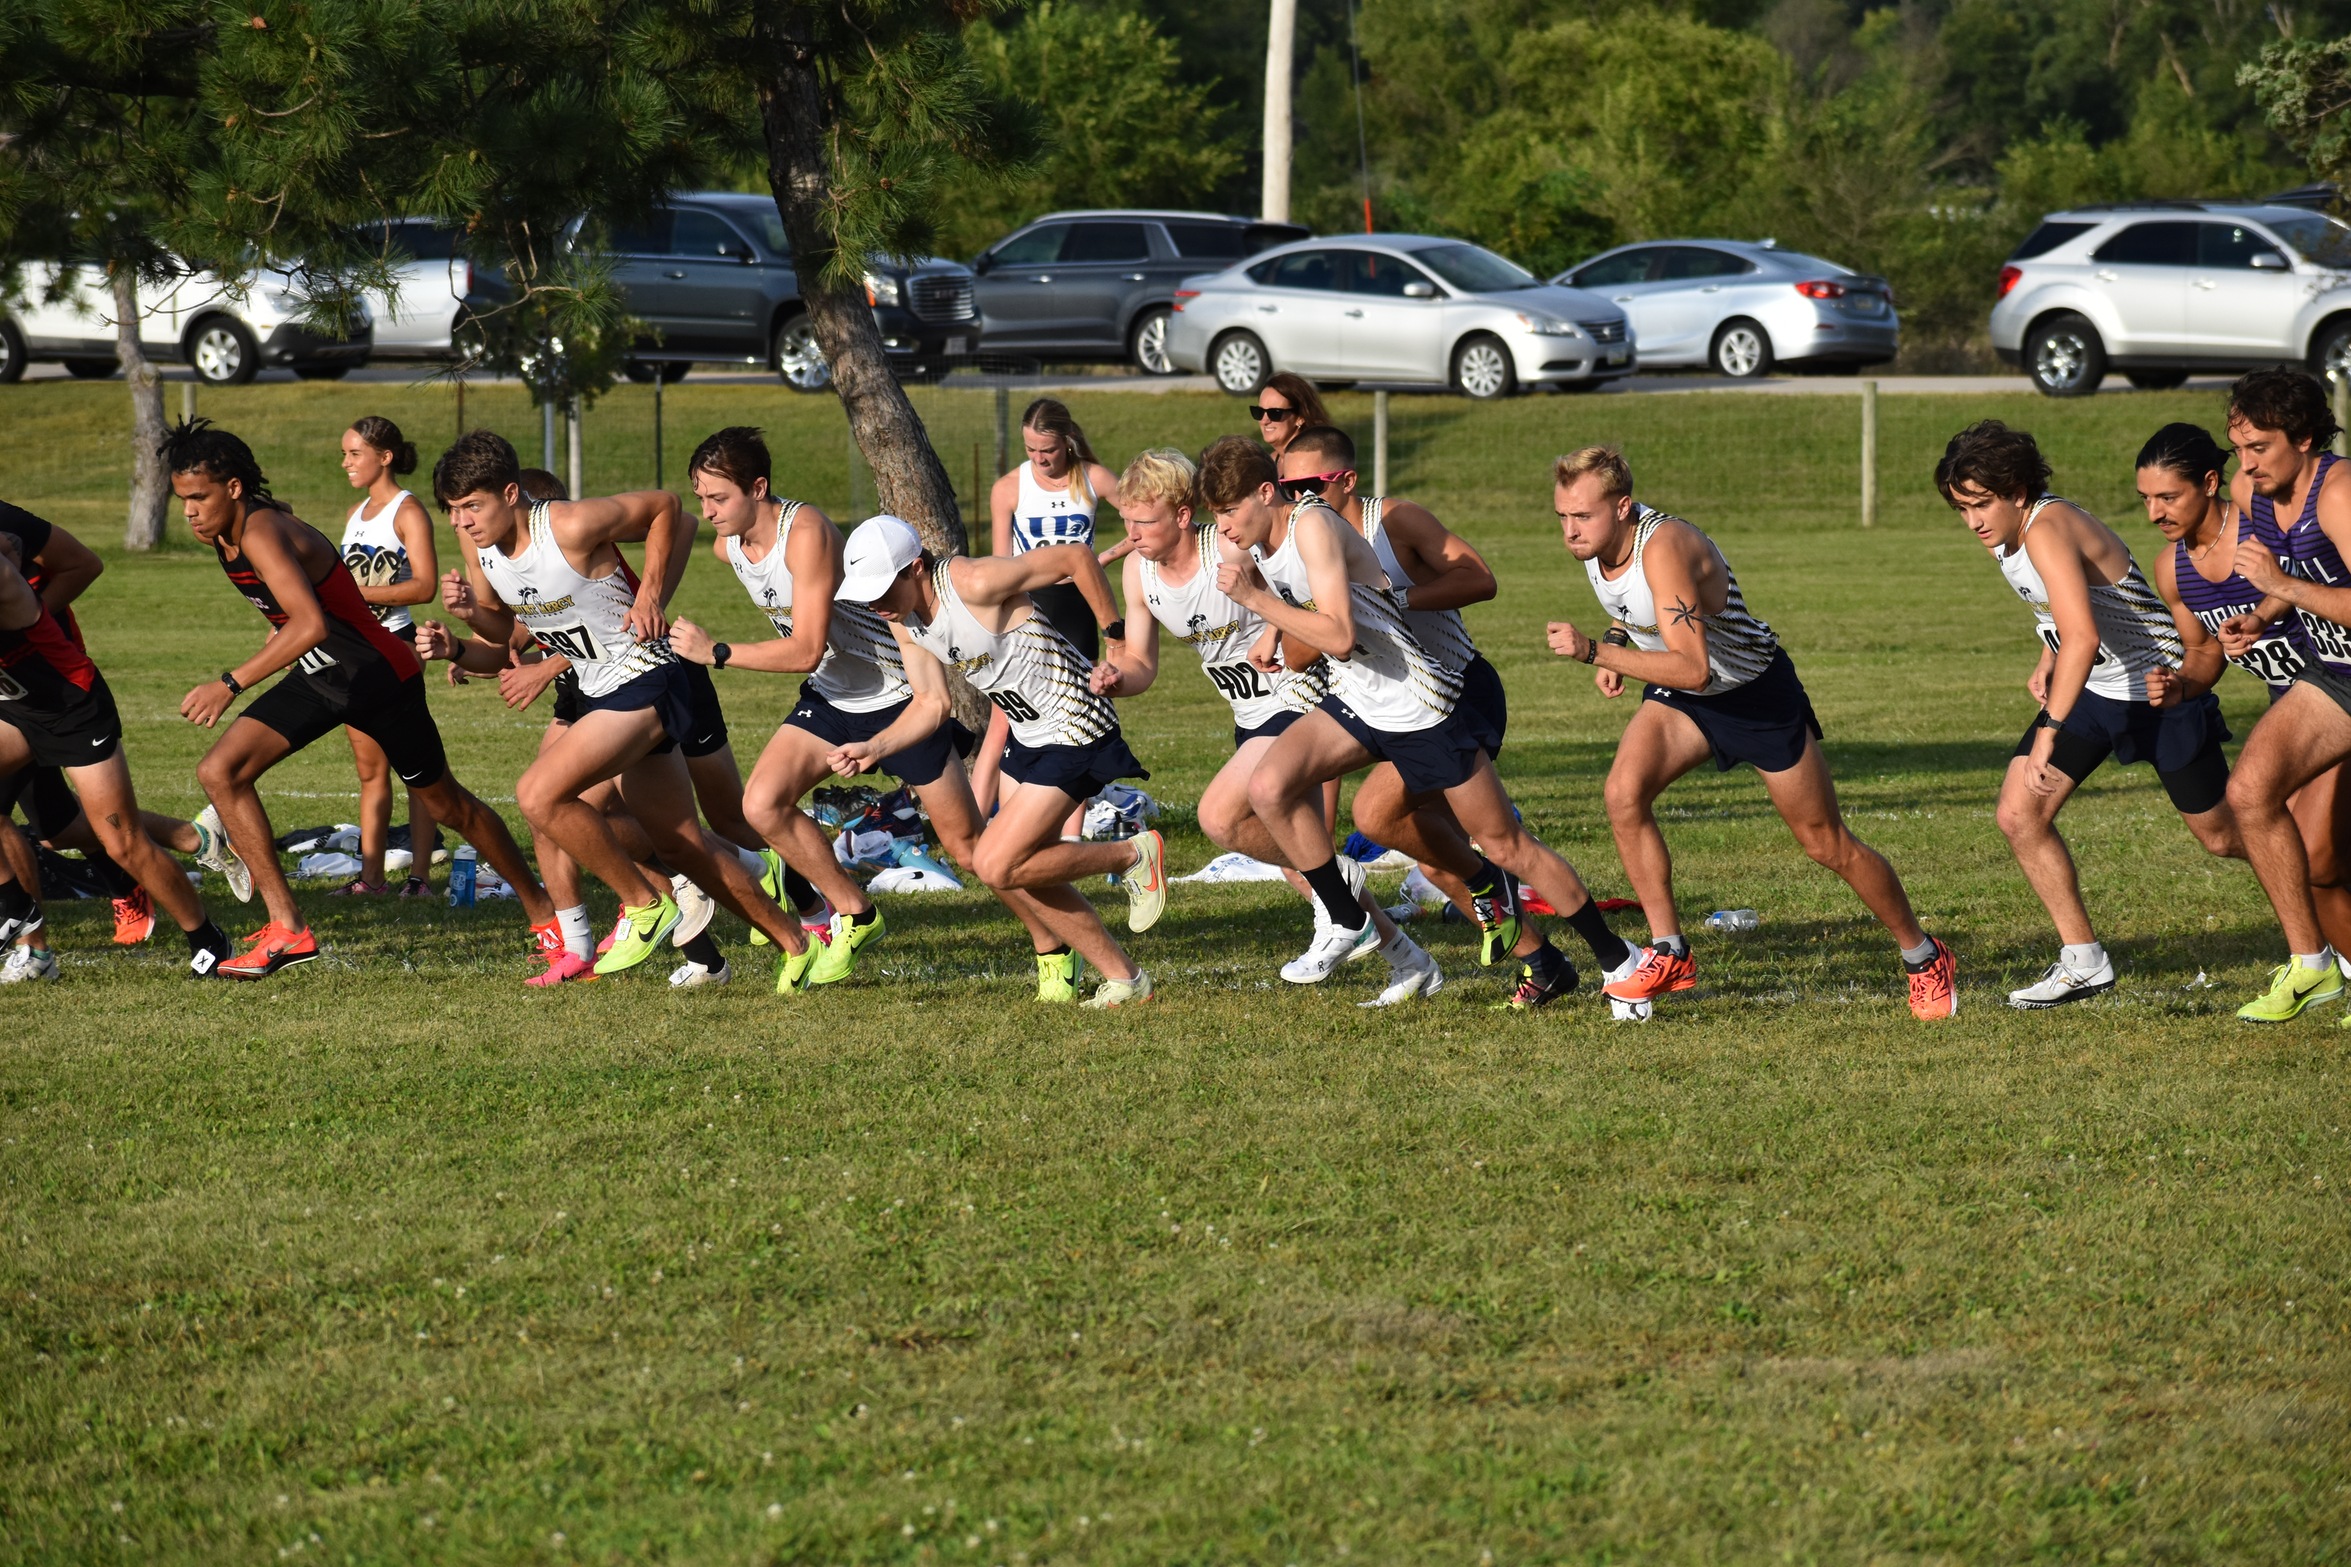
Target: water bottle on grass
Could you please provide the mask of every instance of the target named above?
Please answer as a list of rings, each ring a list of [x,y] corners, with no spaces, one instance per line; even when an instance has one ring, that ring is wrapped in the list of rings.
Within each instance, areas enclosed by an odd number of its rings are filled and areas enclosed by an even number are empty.
[[[1705,917],[1704,927],[1711,931],[1727,934],[1742,934],[1752,932],[1759,928],[1760,918],[1757,912],[1751,909],[1718,910]]]
[[[453,907],[470,907],[476,903],[478,853],[470,843],[459,847],[452,857],[448,888],[448,904]]]

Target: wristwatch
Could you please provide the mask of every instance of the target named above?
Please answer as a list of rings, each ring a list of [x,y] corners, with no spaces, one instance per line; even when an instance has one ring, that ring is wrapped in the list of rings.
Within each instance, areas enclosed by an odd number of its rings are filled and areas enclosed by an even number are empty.
[[[1105,624],[1100,630],[1105,640],[1124,642],[1126,627],[1124,619],[1120,618]]]
[[[245,688],[234,676],[232,671],[225,670],[220,673],[219,678],[222,683],[227,686],[233,695],[242,694]]]
[[[715,642],[712,646],[712,667],[716,669],[725,669],[731,655],[731,645],[724,642]]]

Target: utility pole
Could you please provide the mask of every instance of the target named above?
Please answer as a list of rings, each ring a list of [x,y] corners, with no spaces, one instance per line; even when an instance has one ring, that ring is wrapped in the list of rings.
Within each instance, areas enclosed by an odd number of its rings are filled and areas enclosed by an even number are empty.
[[[1272,222],[1287,222],[1290,217],[1290,179],[1293,136],[1292,108],[1297,0],[1271,0],[1267,55],[1263,139],[1262,219]]]

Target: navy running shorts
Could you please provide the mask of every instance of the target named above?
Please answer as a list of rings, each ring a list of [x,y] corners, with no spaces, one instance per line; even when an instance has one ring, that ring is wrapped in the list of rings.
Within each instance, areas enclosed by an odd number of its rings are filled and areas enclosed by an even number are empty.
[[[1797,672],[1783,649],[1754,680],[1712,697],[1649,684],[1643,699],[1658,702],[1688,716],[1707,740],[1718,772],[1749,764],[1765,774],[1785,771],[1801,762],[1807,740],[1818,740],[1823,733]]]
[[[2146,702],[2127,702],[2085,691],[2058,729],[2049,763],[2078,785],[2110,756],[2122,764],[2151,763],[2175,808],[2188,816],[2210,811],[2225,799],[2229,769],[2221,746],[2231,738],[2215,695],[2209,692],[2177,707],[2157,708]],[[2052,724],[2045,710],[2028,726],[2013,755],[2029,756],[2037,731]]]
[[[1002,769],[1005,776],[1024,786],[1034,785],[1056,789],[1076,800],[1088,799],[1113,782],[1131,778],[1146,779],[1150,776],[1130,749],[1120,730],[1114,729],[1101,739],[1086,745],[1027,746],[1015,738],[1006,747]]]
[[[801,729],[834,746],[866,742],[878,736],[902,715],[910,703],[904,701],[878,710],[853,712],[838,707],[806,681],[784,726]],[[933,784],[971,743],[969,731],[949,716],[929,735],[885,757],[877,769],[914,788]]]
[[[666,738],[648,754],[663,754],[700,730],[692,684],[685,671],[689,666],[677,660],[654,667],[601,696],[589,696],[583,691],[580,704],[581,714],[605,710],[629,712],[653,708]]]
[[[1479,722],[1457,711],[1439,724],[1418,731],[1390,732],[1372,727],[1334,694],[1325,698],[1319,709],[1330,716],[1376,759],[1394,765],[1409,795],[1436,794],[1460,785],[1476,773],[1482,748]]]
[[[1498,760],[1507,734],[1508,718],[1506,696],[1497,670],[1482,654],[1474,657],[1464,666],[1461,675],[1461,689],[1456,708],[1456,717],[1467,723],[1490,760]]]

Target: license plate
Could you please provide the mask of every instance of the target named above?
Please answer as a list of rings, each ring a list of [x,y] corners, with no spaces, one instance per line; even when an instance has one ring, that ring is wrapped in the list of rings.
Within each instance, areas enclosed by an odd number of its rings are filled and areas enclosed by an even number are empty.
[[[970,348],[968,340],[962,339],[948,339],[945,344],[944,352],[946,357],[963,357],[968,355]]]
[[[1622,349],[1612,350],[1607,356],[1606,363],[1610,366],[1618,366],[1627,363],[1629,355],[1627,350]]]

